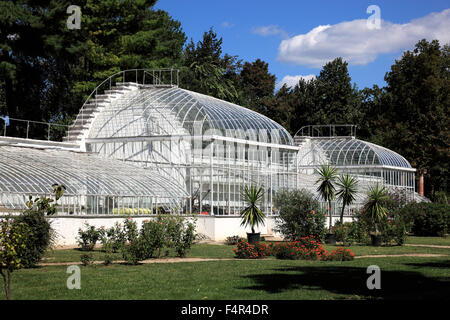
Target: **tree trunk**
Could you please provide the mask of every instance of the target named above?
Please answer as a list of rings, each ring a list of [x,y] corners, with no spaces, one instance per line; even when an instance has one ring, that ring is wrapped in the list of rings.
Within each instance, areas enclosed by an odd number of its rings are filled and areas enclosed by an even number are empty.
[[[343,223],[343,219],[345,207],[345,203],[344,205],[343,203],[341,212],[340,217],[340,221],[342,225]]]
[[[331,206],[331,202],[330,200],[328,205],[329,215],[329,230],[331,230],[332,224],[332,217]]]

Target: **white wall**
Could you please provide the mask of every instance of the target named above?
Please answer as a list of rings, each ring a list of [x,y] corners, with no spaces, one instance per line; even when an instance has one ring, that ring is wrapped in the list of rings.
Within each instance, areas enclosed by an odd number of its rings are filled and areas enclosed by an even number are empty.
[[[127,217],[107,216],[102,217],[85,215],[83,216],[57,216],[49,217],[52,227],[57,232],[56,246],[77,246],[78,229],[85,229],[85,223],[98,228],[103,226],[106,228],[112,227],[117,222],[122,223]],[[205,235],[207,239],[218,241],[224,241],[227,237],[237,235],[245,238],[247,232],[252,232],[250,227],[245,228],[240,225],[242,219],[238,216],[198,216],[196,224],[197,233]],[[267,217],[265,221],[265,225],[255,228],[255,232],[259,232],[263,235],[271,235],[282,238],[281,236],[273,231],[275,224],[275,217]],[[131,218],[137,222],[139,229],[143,221],[154,218],[154,216],[135,216]],[[344,217],[345,222],[353,220],[350,217]],[[333,224],[340,219],[338,217],[333,217]],[[328,217],[326,220],[326,226],[328,226]]]
[[[85,229],[85,223],[98,228],[103,226],[106,228],[112,227],[116,222],[123,223],[125,217],[109,216],[102,217],[94,216],[57,216],[49,218],[53,228],[57,234],[57,238],[56,242],[58,246],[72,246],[77,244],[78,229]],[[197,232],[205,235],[209,240],[222,241],[227,237],[237,235],[246,237],[246,232],[251,232],[251,228],[245,228],[240,226],[241,220],[240,216],[199,216],[197,219]],[[273,234],[272,229],[275,223],[275,219],[270,217],[265,219],[266,224],[255,229],[256,232],[261,232],[261,234]],[[143,221],[153,218],[148,216],[133,217],[140,227]]]

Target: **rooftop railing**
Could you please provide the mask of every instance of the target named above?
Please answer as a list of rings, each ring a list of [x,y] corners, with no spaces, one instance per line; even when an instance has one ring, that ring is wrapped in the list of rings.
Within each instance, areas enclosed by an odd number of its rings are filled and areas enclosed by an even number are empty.
[[[3,127],[0,134],[6,137],[10,137],[41,140],[56,141],[61,142],[63,137],[67,134],[69,127],[68,125],[29,120],[1,117],[0,121],[3,120],[2,123]]]
[[[357,126],[348,124],[340,125],[330,124],[332,125],[309,125],[302,127],[295,133],[294,137],[356,137],[356,132]]]

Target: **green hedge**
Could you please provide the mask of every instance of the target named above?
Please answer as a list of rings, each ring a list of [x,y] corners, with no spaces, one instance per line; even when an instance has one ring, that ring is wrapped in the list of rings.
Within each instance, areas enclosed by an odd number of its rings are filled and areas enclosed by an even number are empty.
[[[413,218],[413,222],[412,231],[415,236],[443,236],[450,231],[450,205],[441,203],[410,203],[403,208],[404,212]]]

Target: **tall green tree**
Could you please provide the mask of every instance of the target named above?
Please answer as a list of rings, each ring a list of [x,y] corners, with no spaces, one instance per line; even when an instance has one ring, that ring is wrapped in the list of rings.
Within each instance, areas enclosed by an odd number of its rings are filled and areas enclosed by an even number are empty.
[[[112,0],[105,1],[87,0],[59,1],[54,0],[40,1],[27,0],[15,1],[8,0],[0,2],[0,83],[4,83],[5,111],[12,117],[44,121],[70,122],[70,118],[76,114],[87,96],[99,83],[112,74],[120,70],[132,68],[153,68],[180,66],[182,51],[186,38],[179,22],[172,19],[166,12],[152,10],[156,0],[138,0],[134,1]],[[71,5],[78,5],[81,9],[81,29],[69,30],[66,25],[68,16],[66,9]]]
[[[359,92],[355,85],[351,85],[351,78],[348,71],[348,63],[342,60],[342,58],[337,58],[332,61],[324,65],[318,76],[314,79],[308,81],[301,79],[297,85],[293,88],[293,93],[295,97],[293,102],[294,106],[295,120],[296,126],[292,128],[294,132],[304,125],[353,124],[358,123],[362,115],[360,108],[360,97]]]
[[[398,152],[410,161],[411,165],[419,170],[419,174],[422,170],[427,169],[425,188],[426,193],[429,197],[438,190],[450,191],[450,186],[448,182],[450,158],[450,120],[449,116],[450,94],[450,53],[448,45],[441,47],[437,40],[430,41],[422,40],[416,44],[414,51],[406,51],[401,58],[395,62],[385,77],[387,84],[383,106],[384,125],[378,127],[377,135],[381,136],[383,145]]]
[[[268,67],[268,63],[258,59],[253,62],[245,62],[240,73],[240,84],[242,87],[242,105],[264,114],[268,114],[269,112],[266,100],[272,98],[274,94],[275,84],[276,79],[275,75],[269,73]]]
[[[209,31],[204,33],[202,40],[195,44],[192,39],[185,48],[183,54],[183,66],[182,71],[181,86],[187,89],[198,92],[235,103],[239,103],[239,94],[237,88],[237,75],[241,67],[241,62],[236,56],[232,56],[228,54],[223,54],[222,49],[222,45],[223,39],[218,37],[211,27]]]

